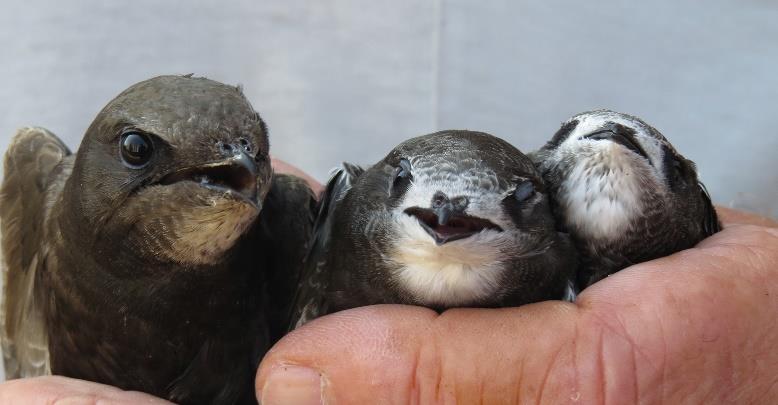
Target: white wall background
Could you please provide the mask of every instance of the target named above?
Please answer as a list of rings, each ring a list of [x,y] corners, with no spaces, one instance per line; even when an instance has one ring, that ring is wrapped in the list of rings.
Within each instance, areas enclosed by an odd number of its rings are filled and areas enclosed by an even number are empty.
[[[4,150],[17,126],[42,125],[62,136],[73,149],[100,108],[125,87],[154,75],[191,72],[225,82],[242,83],[249,98],[271,126],[272,152],[326,181],[328,170],[343,160],[369,165],[405,138],[445,128],[481,129],[507,139],[525,151],[536,148],[552,135],[562,120],[579,111],[607,107],[641,116],[661,130],[688,157],[696,161],[715,201],[778,217],[778,174],[775,161],[778,143],[778,2],[766,0],[577,1],[356,0],[214,1],[186,2],[139,0],[133,2],[4,0],[0,6],[0,147]]]

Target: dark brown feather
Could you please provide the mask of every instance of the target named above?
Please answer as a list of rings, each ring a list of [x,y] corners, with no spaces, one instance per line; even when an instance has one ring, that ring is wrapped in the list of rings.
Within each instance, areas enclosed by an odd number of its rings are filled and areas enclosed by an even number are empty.
[[[44,223],[53,199],[62,192],[63,160],[71,154],[67,147],[53,134],[42,128],[23,128],[18,131],[5,155],[3,184],[0,190],[0,221],[2,236],[3,269],[2,326],[2,341],[6,378],[47,374],[49,370],[48,340],[43,311],[43,300],[46,293],[40,289],[40,273],[47,258],[48,248],[45,243]]]

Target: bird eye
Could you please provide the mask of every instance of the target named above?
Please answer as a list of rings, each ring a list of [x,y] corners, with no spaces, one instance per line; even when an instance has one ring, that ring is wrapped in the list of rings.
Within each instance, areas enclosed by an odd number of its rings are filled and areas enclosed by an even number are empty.
[[[535,194],[535,189],[534,184],[530,181],[524,181],[523,183],[519,184],[516,188],[514,192],[514,196],[517,201],[521,202],[525,201]]]
[[[399,166],[396,170],[395,178],[395,182],[399,180],[406,180],[412,178],[411,171],[411,167],[410,162],[404,158],[400,160]]]
[[[408,187],[412,178],[410,162],[404,158],[399,161],[399,166],[395,168],[393,182],[391,186],[391,194],[394,196],[398,196],[404,192]]]
[[[153,149],[153,143],[148,135],[138,132],[129,132],[122,135],[120,142],[121,156],[122,160],[128,167],[136,169],[144,166],[151,160]]]

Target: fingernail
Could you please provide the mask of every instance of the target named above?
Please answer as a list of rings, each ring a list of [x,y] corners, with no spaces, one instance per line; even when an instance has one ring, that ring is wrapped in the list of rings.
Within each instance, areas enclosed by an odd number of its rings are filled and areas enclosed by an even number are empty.
[[[261,405],[271,405],[286,404],[290,405],[315,404],[322,404],[322,376],[316,371],[312,369],[300,366],[290,365],[278,367],[271,372],[266,381],[262,390]]]

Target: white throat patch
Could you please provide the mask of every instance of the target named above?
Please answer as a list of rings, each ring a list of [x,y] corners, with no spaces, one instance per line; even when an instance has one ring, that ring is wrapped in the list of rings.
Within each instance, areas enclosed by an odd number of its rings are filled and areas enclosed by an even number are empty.
[[[634,217],[642,211],[640,174],[632,172],[633,168],[623,162],[621,153],[614,152],[615,157],[610,157],[611,153],[603,152],[595,159],[602,158],[609,161],[594,165],[584,159],[577,163],[562,183],[560,189],[560,207],[564,210],[568,225],[589,237],[610,240],[618,237],[627,231]],[[610,167],[597,173],[598,166],[610,165]],[[620,147],[615,144],[607,143],[603,148]]]
[[[396,279],[422,303],[428,305],[456,306],[483,299],[497,291],[504,269],[502,251],[507,242],[505,237],[501,232],[493,230],[485,230],[478,234],[438,246],[432,237],[426,233],[416,218],[399,212],[393,217],[398,237],[394,242],[394,251],[390,252],[389,258],[401,266],[395,275]]]
[[[558,201],[569,226],[587,238],[610,240],[618,239],[632,226],[635,218],[643,212],[643,196],[647,189],[662,193],[664,189],[662,175],[648,161],[615,142],[578,138],[599,128],[607,121],[620,123],[633,128],[635,124],[617,116],[605,114],[601,116],[585,116],[564,142],[560,144],[552,161],[564,160],[574,162],[560,186]],[[637,136],[642,147],[655,165],[661,165],[662,154],[660,142],[644,133],[638,133]]]
[[[398,269],[394,275],[394,281],[421,303],[428,305],[455,306],[487,301],[502,290],[501,282],[506,268],[505,258],[514,258],[524,250],[526,254],[535,254],[530,250],[538,248],[534,244],[520,242],[525,239],[503,207],[503,200],[512,194],[514,189],[513,179],[501,182],[496,173],[475,160],[439,161],[434,164],[418,165],[411,159],[413,179],[399,204],[388,215],[393,237],[386,259],[395,263]],[[403,211],[412,207],[429,208],[433,197],[438,191],[450,198],[466,198],[468,203],[464,213],[470,216],[487,219],[503,230],[485,229],[468,237],[438,245],[417,220]],[[540,198],[537,194],[532,202]]]

